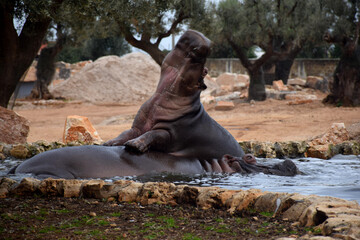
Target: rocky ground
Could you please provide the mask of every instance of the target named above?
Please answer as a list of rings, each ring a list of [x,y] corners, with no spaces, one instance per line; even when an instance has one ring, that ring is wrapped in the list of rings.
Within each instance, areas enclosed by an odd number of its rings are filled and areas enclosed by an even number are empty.
[[[271,217],[271,213],[264,212],[257,214],[248,211],[231,215],[224,210],[218,209],[201,210],[195,207],[187,205],[177,206],[154,204],[145,206],[135,203],[124,203],[101,201],[93,199],[66,198],[47,198],[35,196],[33,197],[17,197],[0,199],[0,239],[188,239],[276,239],[280,237],[291,237],[295,238],[306,234],[310,236],[319,234],[319,231],[312,227],[307,228],[295,226],[290,222]]]

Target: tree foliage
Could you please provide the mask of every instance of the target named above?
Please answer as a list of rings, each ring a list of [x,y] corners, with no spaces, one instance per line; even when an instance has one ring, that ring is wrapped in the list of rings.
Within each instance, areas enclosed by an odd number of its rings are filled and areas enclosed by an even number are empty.
[[[160,65],[166,54],[159,49],[160,42],[165,38],[170,36],[171,34],[180,32],[183,25],[190,22],[190,20],[195,21],[203,16],[205,5],[205,0],[141,0],[137,1],[125,0],[111,0],[107,1],[99,1],[98,5],[100,20],[110,25],[116,23],[120,31],[124,36],[127,42],[133,46],[142,50],[150,54],[155,61]]]
[[[289,64],[285,61],[293,59],[301,49],[305,42],[317,42],[322,38],[323,30],[327,25],[326,17],[322,11],[320,2],[316,0],[303,1],[299,0],[246,0],[242,1],[232,0],[225,0],[220,2],[218,9],[218,14],[221,20],[222,28],[222,32],[235,51],[240,60],[249,73],[250,77],[249,99],[262,100],[266,98],[263,75],[262,74],[262,66],[269,63],[283,61],[288,68]],[[258,46],[265,52],[262,56],[254,62],[250,62],[244,51],[254,46]]]

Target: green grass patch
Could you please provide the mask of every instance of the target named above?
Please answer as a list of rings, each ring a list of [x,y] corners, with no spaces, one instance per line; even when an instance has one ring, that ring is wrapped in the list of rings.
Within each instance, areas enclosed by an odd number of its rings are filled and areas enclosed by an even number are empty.
[[[202,240],[202,239],[198,237],[193,235],[192,233],[187,233],[183,235],[182,240]]]

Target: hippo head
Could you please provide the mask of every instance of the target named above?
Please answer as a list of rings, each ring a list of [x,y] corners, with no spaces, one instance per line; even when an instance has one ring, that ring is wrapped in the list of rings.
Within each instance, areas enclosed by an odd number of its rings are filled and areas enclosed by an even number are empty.
[[[204,83],[204,78],[206,75],[208,70],[204,67],[206,59],[210,52],[210,40],[201,33],[193,30],[187,30],[180,38],[175,47],[165,58],[162,65],[162,72],[163,78],[161,81],[165,82],[169,92],[170,92],[179,96],[189,96],[206,89],[206,85]]]

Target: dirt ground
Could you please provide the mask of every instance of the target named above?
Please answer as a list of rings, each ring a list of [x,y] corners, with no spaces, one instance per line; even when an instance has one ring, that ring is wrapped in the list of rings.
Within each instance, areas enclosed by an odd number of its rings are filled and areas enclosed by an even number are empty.
[[[221,209],[200,210],[195,207],[186,205],[180,206],[175,206],[154,204],[145,206],[135,203],[122,203],[101,201],[92,199],[77,199],[27,197],[13,197],[15,198],[0,199],[0,239],[178,239],[189,240],[212,239],[276,239],[280,237],[298,237],[307,234],[316,235],[320,233],[316,228],[306,228],[297,226],[288,221],[271,217],[272,213],[261,212],[263,213],[243,212],[232,215]]]
[[[210,115],[223,126],[239,141],[257,140],[258,141],[276,141],[305,140],[324,133],[333,123],[343,122],[347,127],[355,123],[360,121],[360,108],[354,108],[326,106],[320,102],[325,95],[319,92],[313,92],[318,96],[318,100],[308,103],[296,105],[289,105],[290,100],[279,100],[269,99],[262,102],[248,103],[242,102],[236,103],[235,109],[228,111],[215,111],[214,104],[206,105],[205,108]],[[123,131],[131,127],[132,122],[141,104],[131,105],[126,106],[114,104],[107,104],[97,105],[79,102],[50,101],[39,105],[35,105],[28,101],[19,101],[17,105],[14,109],[17,113],[25,117],[30,121],[30,132],[28,138],[28,142],[33,142],[38,140],[57,141],[62,141],[65,120],[68,115],[78,115],[88,117],[104,141],[114,138]]]

